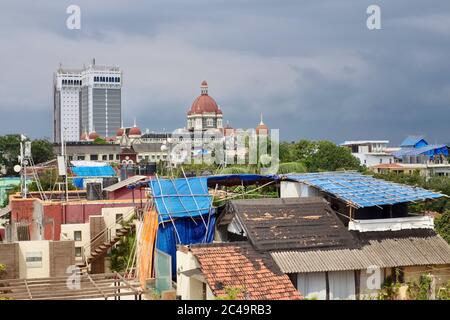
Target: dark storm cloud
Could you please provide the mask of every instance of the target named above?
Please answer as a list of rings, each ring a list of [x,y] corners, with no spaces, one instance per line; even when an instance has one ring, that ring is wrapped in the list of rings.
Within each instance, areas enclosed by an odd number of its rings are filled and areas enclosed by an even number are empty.
[[[367,6],[374,1],[283,1],[253,0],[101,1],[9,1],[2,5],[0,20],[1,60],[0,87],[1,133],[22,131],[36,137],[50,136],[52,111],[52,75],[60,62],[69,67],[78,67],[95,57],[99,64],[119,64],[124,71],[123,114],[126,124],[131,124],[135,116],[143,129],[170,130],[184,125],[186,111],[199,91],[199,83],[204,79],[208,80],[211,94],[223,109],[226,119],[235,127],[248,127],[257,124],[261,111],[269,127],[280,129],[282,139],[291,140],[301,138],[328,139],[338,142],[347,139],[389,139],[397,144],[406,134],[425,134],[432,141],[450,142],[449,117],[450,103],[450,3],[445,0],[433,1],[433,5],[421,0],[377,1],[382,11],[382,30],[370,31],[365,26]],[[82,12],[82,30],[70,31],[65,28],[66,7],[74,3],[80,5]]]

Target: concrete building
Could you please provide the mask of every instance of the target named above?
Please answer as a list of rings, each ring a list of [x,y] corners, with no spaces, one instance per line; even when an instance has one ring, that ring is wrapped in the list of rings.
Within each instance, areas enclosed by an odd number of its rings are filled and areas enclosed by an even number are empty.
[[[95,58],[90,65],[82,71],[82,81],[80,111],[81,131],[95,132],[103,137],[107,137],[114,136],[117,129],[121,127],[121,103],[122,73],[121,69],[116,66],[95,65]]]
[[[395,163],[394,158],[391,153],[392,149],[388,148],[389,140],[358,140],[354,141],[346,141],[340,145],[350,149],[353,156],[359,159],[362,166],[368,167],[381,164],[386,164]]]
[[[58,241],[38,240],[36,241],[21,241],[9,243],[4,243],[0,244],[0,263],[5,264],[7,268],[6,278],[11,279],[15,279],[19,278],[24,279],[42,278],[62,276],[67,276],[67,268],[75,264],[74,245],[74,241]]]
[[[53,133],[55,142],[61,142],[61,138],[64,137],[66,141],[78,141],[81,133],[80,120],[80,95],[82,84],[82,69],[63,69],[61,66],[54,75],[54,108],[53,112],[54,116],[53,121]]]
[[[441,162],[443,163],[438,163],[434,161],[427,161],[424,163],[401,163],[383,164],[375,165],[368,168],[375,173],[388,174],[386,173],[405,174],[418,174],[423,177],[429,178],[435,176],[450,176],[450,164],[446,161]]]
[[[65,141],[80,141],[81,135],[85,132],[91,133],[95,132],[103,137],[114,136],[116,131],[121,125],[121,100],[122,72],[118,66],[104,66],[95,64],[95,58],[89,66],[79,69],[63,69],[61,66],[54,75],[54,142],[60,142],[63,136]]]

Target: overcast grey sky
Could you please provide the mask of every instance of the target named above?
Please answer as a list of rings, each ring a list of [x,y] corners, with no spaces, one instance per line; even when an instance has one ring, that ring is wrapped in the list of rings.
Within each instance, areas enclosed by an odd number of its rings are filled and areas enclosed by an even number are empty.
[[[89,1],[85,0],[21,1],[2,1],[0,16],[0,111],[0,134],[22,132],[35,137],[52,137],[52,77],[60,62],[67,67],[80,67],[95,57],[98,64],[119,64],[124,73],[122,109],[125,125],[131,125],[135,116],[142,130],[171,130],[185,125],[185,115],[194,98],[198,95],[200,82],[205,79],[209,82],[210,93],[216,100],[233,127],[245,128],[257,125],[261,111],[269,128],[279,128],[282,140],[327,139],[337,142],[350,139],[388,139],[397,144],[407,134],[424,134],[433,142],[450,142],[450,0],[398,0],[378,1],[356,0],[270,0],[167,0]],[[381,6],[382,29],[371,31],[366,28],[366,9],[371,3]],[[81,30],[68,30],[65,25],[67,17],[66,9],[71,3],[81,6],[82,21]]]

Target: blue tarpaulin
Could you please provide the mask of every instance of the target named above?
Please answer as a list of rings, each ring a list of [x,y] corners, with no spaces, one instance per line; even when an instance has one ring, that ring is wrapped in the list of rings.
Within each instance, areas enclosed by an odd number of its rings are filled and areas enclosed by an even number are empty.
[[[154,179],[149,182],[158,215],[159,222],[156,245],[156,248],[172,256],[172,271],[174,278],[176,275],[176,246],[179,244],[187,245],[201,243],[211,243],[213,240],[215,225],[215,212],[212,206],[212,197],[208,192],[206,177],[195,177],[191,178],[171,179]]]
[[[442,145],[428,145],[418,148],[403,148],[393,153],[393,155],[397,158],[401,158],[404,156],[414,156],[425,155],[431,157],[433,157],[437,155],[442,155],[447,156],[449,155],[448,151],[448,147],[446,145],[440,144]]]
[[[116,176],[116,174],[114,170],[111,166],[102,166],[100,167],[72,167],[71,169],[74,175],[78,176],[79,177],[99,177],[99,176],[103,177]]]
[[[156,248],[172,256],[172,276],[176,278],[176,246],[179,244],[178,237],[179,236],[182,244],[186,245],[202,243],[210,243],[213,241],[216,217],[213,211],[210,216],[207,214],[203,215],[203,218],[199,217],[193,219],[188,217],[176,219],[173,220],[174,223],[169,222],[161,223],[159,224],[156,243]],[[203,220],[205,221],[208,226],[208,232],[206,232],[206,228]],[[209,217],[209,226],[208,223],[208,215]],[[178,235],[175,231],[176,228]]]
[[[166,221],[172,218],[191,217],[197,217],[208,213],[211,207],[212,201],[212,197],[208,192],[206,177],[191,177],[193,178],[169,179],[154,179],[149,182],[149,184],[152,190],[152,195],[155,202],[156,208],[159,214],[159,221]]]
[[[328,173],[289,174],[285,176],[288,179],[304,183],[331,194],[357,208],[395,204],[443,197],[444,195],[421,188],[395,183],[375,178],[355,172],[332,172]]]
[[[73,178],[73,184],[78,188],[83,188],[83,178],[96,177],[109,177],[116,176],[116,174],[114,170],[111,166],[91,167],[85,166],[87,167],[79,166],[77,167],[72,167],[71,170],[74,175],[78,177],[77,178]]]

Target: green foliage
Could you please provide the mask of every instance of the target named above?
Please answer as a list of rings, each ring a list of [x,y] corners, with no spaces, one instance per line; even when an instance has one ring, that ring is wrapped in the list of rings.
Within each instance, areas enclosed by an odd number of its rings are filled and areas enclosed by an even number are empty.
[[[95,139],[94,139],[93,143],[96,144],[106,144],[108,143],[105,139],[98,137]]]
[[[443,238],[449,243],[450,243],[450,210],[448,210],[439,216],[435,218],[435,229],[441,236]]]
[[[12,168],[18,163],[18,157],[20,154],[20,135],[16,134],[10,134],[8,135],[0,136],[0,165],[4,165],[7,171],[5,175],[17,175]],[[45,139],[38,139],[31,142],[31,146],[33,159],[36,164],[48,161],[54,158],[53,147],[52,143]]]
[[[432,279],[430,275],[426,274],[420,276],[420,278],[419,283],[409,283],[407,293],[408,293],[408,297],[413,300],[429,300],[431,295],[431,287]]]
[[[437,291],[436,298],[439,300],[450,300],[450,281],[444,286],[440,287]]]
[[[339,169],[354,170],[359,169],[360,165],[359,160],[352,155],[349,149],[344,147],[338,146],[331,142],[327,141],[320,141],[315,144],[317,149],[310,157],[305,160],[305,164],[307,165],[309,171],[313,172],[320,171],[335,171]]]
[[[5,175],[18,175],[14,172],[13,168],[18,162],[18,157],[20,154],[20,135],[14,134],[0,136],[0,164],[5,166],[7,171]]]
[[[6,265],[0,263],[0,279],[2,279],[6,274]],[[0,297],[0,300],[11,300],[10,298],[6,297]],[[2,292],[1,287],[5,285],[0,285],[0,293]],[[8,292],[7,290],[6,293]]]
[[[55,169],[48,169],[39,174],[39,180],[44,191],[49,191],[53,190],[56,182],[62,182],[63,178],[59,176],[57,170]],[[30,183],[28,188],[30,192],[37,191],[39,190],[35,181],[34,181]],[[68,184],[68,189],[71,190],[75,190],[75,186],[69,181]]]
[[[6,265],[4,264],[0,264],[0,279],[3,278],[6,273]]]
[[[294,148],[295,144],[294,143],[282,142],[279,145],[279,158],[281,163],[290,162],[291,162],[295,161]]]
[[[111,256],[111,270],[113,271],[122,272],[126,271],[127,266],[133,257],[130,256],[133,249],[133,246],[136,240],[136,233],[131,234],[123,237],[120,241],[111,251],[110,258]]]
[[[240,174],[255,173],[255,168],[248,166],[230,166],[221,169],[216,173],[221,174]]]
[[[51,142],[50,142],[46,139],[36,139],[38,140],[33,140],[31,144],[32,156],[35,164],[46,162],[53,159],[55,155],[54,156],[53,146]]]
[[[360,170],[361,168],[358,159],[353,156],[348,148],[339,146],[329,141],[312,141],[303,139],[295,143],[290,143],[284,142],[280,143],[280,163],[286,162],[290,163],[294,162],[303,164],[308,172],[347,170]]]
[[[397,298],[399,290],[401,284],[396,281],[394,281],[392,277],[388,277],[384,283],[383,286],[378,293],[377,299],[380,300],[394,300]]]
[[[297,173],[303,173],[307,172],[307,168],[306,167],[303,163],[299,162],[288,162],[284,163],[281,163],[279,166],[278,174]]]
[[[225,294],[221,295],[216,297],[217,300],[238,300],[238,296],[241,294],[245,293],[245,289],[243,287],[239,287],[227,286],[224,288]]]

